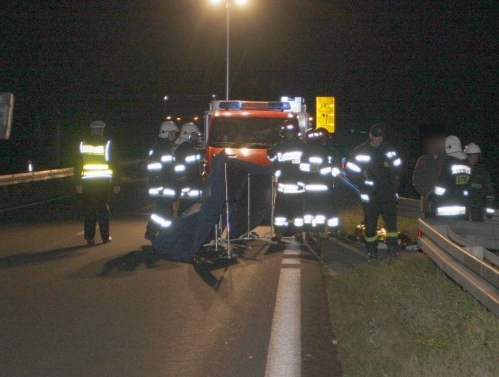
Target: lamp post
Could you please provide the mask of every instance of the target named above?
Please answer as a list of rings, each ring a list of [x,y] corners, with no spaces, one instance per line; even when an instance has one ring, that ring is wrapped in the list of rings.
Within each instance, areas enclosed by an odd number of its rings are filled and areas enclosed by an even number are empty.
[[[166,94],[163,98],[164,105],[163,112],[163,116],[166,120],[167,112],[167,105],[168,97]]]
[[[226,91],[225,96],[226,100],[229,100],[230,80],[230,11],[232,7],[232,3],[234,2],[240,5],[244,5],[248,0],[225,0],[226,14]],[[209,0],[214,4],[219,4],[222,0]]]

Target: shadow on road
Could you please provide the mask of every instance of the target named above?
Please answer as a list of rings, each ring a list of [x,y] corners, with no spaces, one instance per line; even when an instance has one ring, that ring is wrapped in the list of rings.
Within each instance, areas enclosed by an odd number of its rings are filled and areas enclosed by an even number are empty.
[[[81,250],[87,250],[89,246],[85,245],[78,245],[69,247],[52,250],[42,251],[26,254],[20,254],[12,255],[0,258],[0,266],[5,267],[10,267],[26,265],[36,263],[44,262],[60,258],[65,258],[77,256],[79,254],[73,252]]]
[[[151,268],[155,267],[157,262],[162,259],[160,255],[153,253],[153,249],[152,246],[142,246],[140,250],[135,250],[116,258],[110,260],[105,263],[101,272],[99,276],[107,276],[113,271],[119,271],[132,272],[136,270],[139,266],[143,265],[147,268]]]

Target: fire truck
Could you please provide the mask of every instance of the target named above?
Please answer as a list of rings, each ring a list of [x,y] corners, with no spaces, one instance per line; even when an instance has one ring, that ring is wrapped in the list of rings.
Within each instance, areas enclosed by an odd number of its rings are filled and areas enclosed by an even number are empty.
[[[303,135],[308,127],[309,117],[306,110],[306,106],[302,97],[288,98],[283,96],[280,101],[255,101],[233,100],[213,100],[210,105],[210,110],[205,113],[204,134],[206,149],[205,161],[205,173],[209,171],[209,167],[212,157],[224,150],[229,155],[241,160],[263,165],[271,164],[267,157],[267,150],[276,143],[280,141],[280,126],[287,118],[295,117],[299,120],[300,129]]]

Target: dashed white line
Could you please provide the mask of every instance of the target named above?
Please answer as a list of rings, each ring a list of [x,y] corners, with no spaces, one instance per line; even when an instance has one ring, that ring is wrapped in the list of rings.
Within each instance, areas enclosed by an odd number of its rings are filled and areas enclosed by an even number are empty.
[[[300,258],[284,258],[287,256],[298,256],[300,253],[296,251],[285,251],[278,284],[276,302],[274,312],[269,346],[267,358],[265,377],[301,377],[301,293],[300,284],[301,272],[300,268],[296,268],[296,264],[300,263]],[[294,265],[289,267],[285,265]]]

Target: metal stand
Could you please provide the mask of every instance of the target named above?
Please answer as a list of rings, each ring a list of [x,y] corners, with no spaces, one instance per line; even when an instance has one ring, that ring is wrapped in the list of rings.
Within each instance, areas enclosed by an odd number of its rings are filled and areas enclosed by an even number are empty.
[[[225,240],[219,239],[217,227],[215,225],[215,243],[210,245],[214,246],[213,251],[217,251],[220,246],[225,250],[222,253],[215,257],[209,258],[197,258],[202,262],[212,263],[218,260],[230,260],[239,259],[263,262],[263,258],[246,257],[244,254],[244,250],[252,248],[250,246],[234,244],[234,241],[243,240],[242,238],[231,240],[230,236],[231,232],[229,215],[230,215],[228,187],[227,163],[224,164],[225,186],[225,204],[226,226],[226,236]],[[248,194],[250,193],[250,188],[249,173],[248,176]],[[249,227],[250,215],[248,213],[248,229]],[[248,196],[248,210],[250,205]]]

